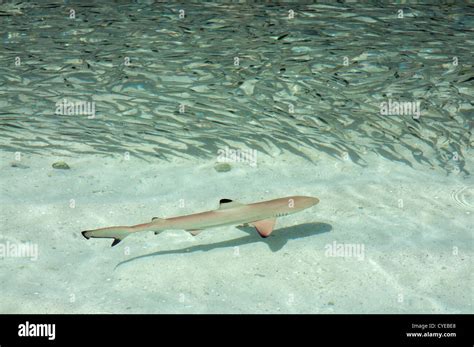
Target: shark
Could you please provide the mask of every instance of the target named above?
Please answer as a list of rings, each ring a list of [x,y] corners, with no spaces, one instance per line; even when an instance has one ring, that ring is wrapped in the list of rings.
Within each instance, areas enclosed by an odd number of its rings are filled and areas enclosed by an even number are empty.
[[[201,231],[205,229],[231,225],[249,226],[253,226],[261,237],[266,238],[271,234],[275,227],[277,218],[296,213],[311,207],[319,203],[319,199],[314,197],[304,196],[291,196],[249,204],[244,204],[228,199],[221,199],[219,202],[219,209],[182,216],[173,217],[164,219],[156,217],[152,218],[151,222],[129,226],[115,226],[82,231],[82,235],[87,239],[94,238],[113,238],[112,247],[121,242],[124,238],[134,233],[144,231],[153,231],[158,234],[166,230],[185,230],[194,236],[198,235]]]

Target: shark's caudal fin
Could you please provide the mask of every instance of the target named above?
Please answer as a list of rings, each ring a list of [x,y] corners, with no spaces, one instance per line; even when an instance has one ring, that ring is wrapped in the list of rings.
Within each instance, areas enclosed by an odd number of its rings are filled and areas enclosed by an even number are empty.
[[[86,239],[93,238],[113,238],[114,240],[110,246],[115,246],[134,231],[133,227],[121,226],[111,227],[83,231],[82,234]]]

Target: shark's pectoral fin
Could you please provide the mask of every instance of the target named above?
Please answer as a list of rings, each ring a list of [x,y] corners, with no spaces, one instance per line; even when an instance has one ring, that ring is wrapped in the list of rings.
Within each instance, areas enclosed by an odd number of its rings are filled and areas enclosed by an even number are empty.
[[[195,229],[191,230],[185,230],[187,231],[193,236],[197,236],[201,231],[202,233],[202,229]]]
[[[269,236],[271,234],[276,223],[276,218],[274,218],[270,219],[262,220],[250,223],[250,225],[254,226],[261,237],[265,238]]]

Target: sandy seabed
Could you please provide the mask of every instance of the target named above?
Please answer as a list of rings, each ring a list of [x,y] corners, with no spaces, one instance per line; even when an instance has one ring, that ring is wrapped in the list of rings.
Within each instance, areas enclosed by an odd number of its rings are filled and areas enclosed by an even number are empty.
[[[0,313],[472,313],[473,195],[473,178],[424,168],[413,168],[372,157],[368,168],[359,167],[350,162],[318,159],[314,163],[282,154],[279,158],[260,157],[257,167],[235,162],[231,171],[218,173],[214,169],[215,160],[149,163],[139,159],[107,158],[97,156],[67,157],[24,156],[21,165],[11,166],[15,156],[3,152],[0,171],[2,244],[33,244],[38,250],[37,259],[7,255],[0,258],[0,276],[2,287]],[[110,240],[82,238],[80,231],[114,225],[129,225],[147,222],[156,216],[164,218],[216,209],[221,198],[229,198],[246,204],[291,195],[308,195],[320,198],[320,204],[297,214],[277,219],[277,229],[269,238],[263,239],[251,228],[223,227],[206,230],[194,238],[184,231],[168,231],[156,236],[151,231],[132,235],[115,247],[110,248]],[[65,159],[71,170],[52,169],[51,163]],[[360,253],[347,253],[351,245]]]

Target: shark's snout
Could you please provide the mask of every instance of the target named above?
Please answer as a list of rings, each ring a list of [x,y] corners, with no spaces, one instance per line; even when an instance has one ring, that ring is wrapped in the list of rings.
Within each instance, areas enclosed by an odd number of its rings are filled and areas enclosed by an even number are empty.
[[[313,197],[308,197],[308,201],[311,206],[313,206],[319,203],[321,201],[317,198]]]
[[[320,200],[318,198],[312,197],[311,197],[304,196],[300,198],[300,204],[306,208],[313,206],[319,203]]]

